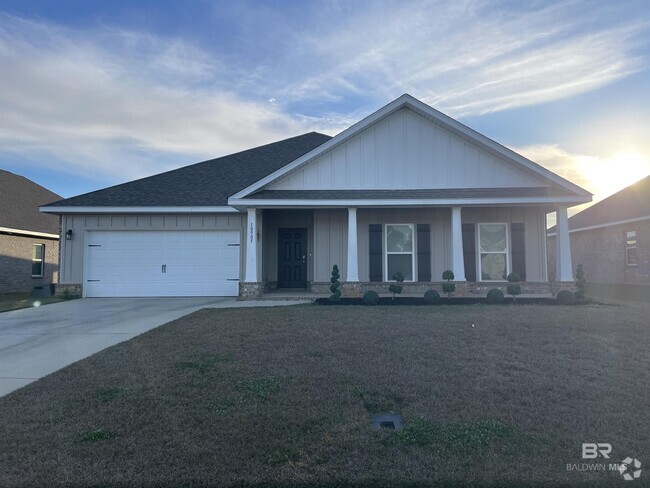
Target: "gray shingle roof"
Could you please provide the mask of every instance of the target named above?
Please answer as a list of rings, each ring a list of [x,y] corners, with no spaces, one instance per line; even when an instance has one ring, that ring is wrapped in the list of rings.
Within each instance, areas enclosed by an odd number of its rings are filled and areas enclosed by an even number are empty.
[[[29,231],[55,234],[59,234],[59,220],[57,216],[39,213],[39,206],[61,197],[28,179],[4,170],[0,170],[0,227]]]
[[[643,217],[650,215],[650,175],[586,209],[574,215],[568,220],[570,229],[575,229],[606,224],[618,221]],[[555,232],[555,226],[547,230],[550,234]]]
[[[332,138],[316,132],[311,132],[302,135],[185,167],[52,203],[51,206],[226,206],[228,197],[282,167]]]
[[[450,199],[483,198],[532,197],[557,196],[571,196],[575,195],[568,190],[546,187],[508,187],[504,188],[455,188],[403,190],[263,190],[246,197],[248,199]]]

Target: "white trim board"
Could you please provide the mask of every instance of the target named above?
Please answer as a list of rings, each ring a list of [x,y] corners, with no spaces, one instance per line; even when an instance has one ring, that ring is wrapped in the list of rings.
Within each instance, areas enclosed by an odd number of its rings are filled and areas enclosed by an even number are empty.
[[[569,233],[577,232],[602,228],[630,223],[637,222],[645,220],[650,220],[650,214],[645,216],[639,217],[610,222],[608,223],[582,227],[569,230]],[[547,237],[556,236],[556,232],[551,233],[547,233]]]
[[[17,229],[4,227],[0,227],[0,232],[5,233],[17,234],[18,235],[34,237],[40,237],[52,239],[59,239],[60,236],[58,234],[54,234],[41,232],[32,231]]]
[[[39,208],[40,212],[58,214],[103,214],[107,213],[114,214],[158,214],[162,213],[171,214],[204,213],[240,213],[238,210],[230,206],[218,206],[204,207],[188,206],[158,207],[136,206],[105,206],[43,206]]]
[[[255,192],[306,164],[322,154],[347,141],[367,128],[399,110],[406,107],[457,135],[475,144],[514,166],[527,172],[532,175],[544,178],[556,185],[574,192],[577,196],[588,197],[587,201],[591,201],[592,194],[554,173],[466,126],[415,98],[405,94],[343,131],[328,141],[283,167],[231,196],[233,200],[240,199]]]
[[[353,207],[389,207],[394,206],[399,207],[408,206],[412,207],[433,206],[466,206],[470,205],[483,206],[528,204],[532,205],[539,204],[572,204],[576,205],[590,201],[587,197],[573,196],[571,197],[533,197],[495,198],[481,199],[477,198],[461,199],[352,199],[348,200],[320,199],[233,199],[229,199],[229,204],[235,207],[240,207],[244,208],[253,207],[280,208],[291,207],[310,207],[315,208],[336,207],[340,208]]]

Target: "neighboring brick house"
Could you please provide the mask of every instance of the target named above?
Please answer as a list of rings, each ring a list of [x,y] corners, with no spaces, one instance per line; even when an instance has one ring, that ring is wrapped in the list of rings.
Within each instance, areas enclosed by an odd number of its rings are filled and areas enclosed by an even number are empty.
[[[40,213],[39,206],[60,199],[60,196],[25,178],[0,169],[0,293],[32,291],[34,287],[55,283],[58,279],[59,253],[59,217]]]
[[[650,286],[650,175],[570,218],[569,222],[572,262],[575,267],[582,263],[588,282],[621,285],[641,285]],[[555,227],[548,230],[548,268],[549,278],[553,279],[555,272]]]

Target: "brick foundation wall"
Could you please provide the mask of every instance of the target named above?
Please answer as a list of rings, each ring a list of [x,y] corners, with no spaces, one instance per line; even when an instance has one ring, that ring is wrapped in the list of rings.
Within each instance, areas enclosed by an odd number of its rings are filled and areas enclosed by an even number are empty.
[[[59,297],[65,297],[67,291],[67,297],[72,298],[82,298],[82,284],[55,284],[55,295]]]
[[[592,283],[645,285],[650,287],[650,220],[570,233],[572,263],[574,271],[578,264],[582,264],[584,269],[587,281]],[[625,260],[625,232],[635,230],[637,234],[637,266],[627,266]],[[555,279],[555,235],[547,238],[548,258],[548,271],[549,279]]]
[[[59,244],[58,240],[47,239],[36,237],[0,234],[0,293],[15,292],[31,292],[35,286],[41,286],[57,282],[59,271]],[[32,278],[32,244],[45,244],[45,260],[43,277]]]
[[[242,300],[258,299],[264,292],[265,287],[263,282],[239,282],[239,299]]]

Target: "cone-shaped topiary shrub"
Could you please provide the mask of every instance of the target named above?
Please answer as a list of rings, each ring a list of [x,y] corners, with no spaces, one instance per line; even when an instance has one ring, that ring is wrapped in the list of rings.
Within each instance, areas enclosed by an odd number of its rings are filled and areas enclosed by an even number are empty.
[[[456,285],[449,281],[454,280],[455,276],[452,270],[445,270],[442,275],[443,280],[448,281],[442,285],[443,292],[447,293],[449,299],[451,295],[456,289]]]
[[[575,275],[575,281],[577,289],[575,293],[575,299],[584,299],[586,295],[586,279],[582,264],[578,264]]]
[[[328,300],[335,302],[340,301],[341,295],[340,287],[341,285],[339,281],[340,275],[339,270],[337,265],[335,264],[332,269],[330,282],[332,283],[329,288],[332,293]]]
[[[513,302],[516,302],[516,297],[521,294],[522,290],[520,285],[518,283],[520,280],[520,276],[516,273],[512,272],[507,277],[508,282],[507,289],[507,293],[513,296]]]
[[[557,301],[562,304],[569,304],[574,302],[575,298],[575,297],[574,293],[569,290],[562,290],[557,294],[556,299]]]
[[[423,299],[426,304],[431,305],[436,305],[440,303],[440,296],[439,294],[436,290],[432,289],[428,289],[424,294],[424,295]]]
[[[403,287],[401,283],[404,281],[404,277],[401,272],[397,272],[392,275],[392,279],[396,281],[396,283],[391,283],[389,286],[389,291],[393,293],[393,300],[395,300],[396,294],[401,294]]]
[[[503,303],[504,299],[504,295],[502,291],[498,288],[494,288],[488,291],[486,298],[486,303],[491,304],[499,304]]]
[[[364,293],[362,300],[365,305],[377,305],[379,302],[379,298],[378,294],[374,291],[371,290]]]

